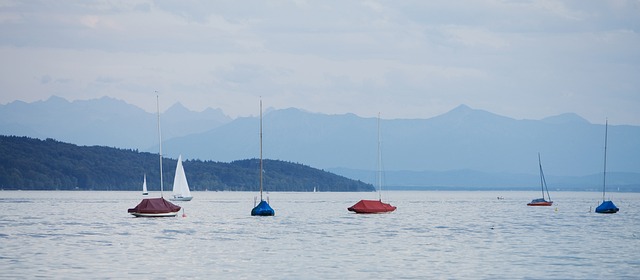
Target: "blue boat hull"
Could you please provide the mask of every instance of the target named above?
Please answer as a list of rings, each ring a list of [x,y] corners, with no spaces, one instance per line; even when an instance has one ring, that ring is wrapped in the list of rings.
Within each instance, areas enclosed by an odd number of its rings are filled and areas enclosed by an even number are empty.
[[[275,212],[266,201],[262,200],[259,204],[252,209],[251,214],[253,216],[274,216]]]
[[[595,211],[597,213],[610,214],[617,213],[619,210],[619,208],[615,206],[615,204],[611,201],[603,201],[603,203],[596,208]]]

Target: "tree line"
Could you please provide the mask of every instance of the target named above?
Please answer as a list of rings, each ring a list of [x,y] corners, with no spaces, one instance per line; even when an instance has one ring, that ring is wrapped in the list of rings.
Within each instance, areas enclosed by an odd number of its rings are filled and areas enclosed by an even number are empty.
[[[27,137],[9,136],[0,136],[0,189],[11,190],[141,190],[143,178],[146,174],[148,191],[160,191],[159,155],[130,149],[124,149],[100,146],[78,146],[48,138],[44,140]],[[301,164],[277,160],[263,160],[263,188],[267,191],[311,191],[315,188],[320,191],[375,191],[374,187],[370,184],[348,178]],[[183,163],[190,189],[197,191],[259,191],[259,159],[244,159],[228,163],[215,161],[187,160]],[[163,158],[163,182],[165,191],[171,190],[177,159]]]

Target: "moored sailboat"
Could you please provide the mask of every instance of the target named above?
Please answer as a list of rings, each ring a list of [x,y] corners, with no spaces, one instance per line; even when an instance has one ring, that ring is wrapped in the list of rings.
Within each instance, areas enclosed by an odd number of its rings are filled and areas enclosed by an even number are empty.
[[[173,185],[173,196],[169,200],[176,201],[189,201],[193,198],[191,194],[183,166],[181,156],[180,154],[177,163],[176,168]]]
[[[552,206],[553,202],[550,197],[548,190],[541,163],[540,154],[541,153],[538,153],[539,165],[539,169],[541,186],[542,198],[534,199],[529,203],[526,205],[531,206]],[[545,190],[547,195],[546,197],[550,200],[545,200]]]
[[[143,199],[136,207],[128,209],[128,213],[136,217],[175,217],[180,210],[182,208],[166,200],[162,197],[158,198],[153,198]]]
[[[609,214],[617,213],[620,209],[610,200],[605,200],[606,190],[606,174],[607,152],[607,145],[608,125],[608,121],[607,119],[605,125],[604,160],[603,183],[603,190],[602,199],[603,201],[595,210],[596,213]]]
[[[377,169],[378,169],[377,173],[378,191],[378,200],[361,200],[352,206],[346,209],[359,214],[366,214],[383,213],[395,211],[397,207],[391,205],[387,203],[382,202],[381,198],[382,186],[381,148],[380,135],[380,115],[378,115],[378,138]]]
[[[182,208],[168,201],[163,198],[163,183],[162,160],[162,144],[159,109],[159,103],[157,99],[158,113],[158,126],[159,148],[160,176],[160,185],[161,197],[157,198],[144,198],[136,207],[128,209],[128,213],[136,217],[175,217],[180,210]],[[146,182],[146,175],[145,180]]]
[[[259,182],[260,194],[260,201],[256,206],[254,201],[254,207],[251,211],[251,216],[274,216],[275,212],[273,208],[269,205],[268,201],[263,200],[263,168],[262,145],[262,100],[260,100],[260,158],[259,162],[260,168]]]

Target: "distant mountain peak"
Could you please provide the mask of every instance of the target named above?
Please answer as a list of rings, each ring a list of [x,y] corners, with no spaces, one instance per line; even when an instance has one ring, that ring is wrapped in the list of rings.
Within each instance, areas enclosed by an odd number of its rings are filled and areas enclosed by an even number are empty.
[[[496,119],[496,118],[503,119],[511,119],[506,117],[502,116],[486,111],[472,108],[464,104],[462,104],[447,112],[435,118],[437,118],[450,121],[457,122],[467,119],[472,116],[476,120],[489,118]]]
[[[446,115],[462,116],[466,116],[473,113],[480,112],[487,112],[485,111],[471,108],[468,105],[462,104],[456,107],[445,114]]]
[[[468,112],[476,110],[470,107],[465,104],[461,104],[459,105],[450,111],[452,112],[456,111],[457,112]]]
[[[202,113],[208,116],[214,116],[219,119],[224,121],[225,123],[231,121],[232,119],[228,116],[224,114],[223,110],[219,108],[215,108],[207,107],[206,109],[202,111]]]
[[[287,108],[278,110],[276,108],[275,110],[283,112],[287,112],[304,113],[309,113],[304,110],[299,108],[291,107]]]
[[[298,108],[292,107],[287,108],[283,109],[277,109],[273,107],[268,107],[263,113],[264,116],[271,115],[271,117],[286,117],[284,118],[291,117],[299,117],[304,115],[311,114],[310,113]]]
[[[589,121],[574,113],[565,113],[561,114],[544,118],[542,121],[547,123],[560,124],[574,123],[579,124],[579,123],[584,124],[590,124],[590,122]]]
[[[118,99],[113,97],[107,96],[102,96],[102,97],[97,99],[98,101],[113,100],[122,101]]]
[[[44,103],[57,104],[66,104],[70,103],[68,100],[62,97],[56,96],[57,95],[53,95],[48,98],[49,99],[44,100]]]
[[[180,112],[191,112],[191,111],[179,102],[177,102],[172,105],[172,106],[167,109],[167,112],[171,111]]]

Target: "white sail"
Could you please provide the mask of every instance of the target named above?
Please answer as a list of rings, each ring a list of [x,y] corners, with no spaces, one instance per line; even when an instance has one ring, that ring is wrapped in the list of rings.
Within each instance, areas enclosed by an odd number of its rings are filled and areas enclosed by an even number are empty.
[[[181,154],[178,159],[176,169],[173,186],[173,200],[191,200],[192,198],[182,163]]]
[[[142,194],[144,195],[148,195],[147,186],[146,178],[146,174],[144,175],[143,184],[143,190]]]

